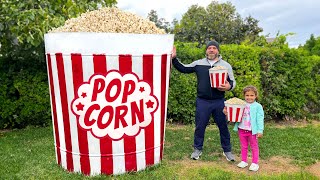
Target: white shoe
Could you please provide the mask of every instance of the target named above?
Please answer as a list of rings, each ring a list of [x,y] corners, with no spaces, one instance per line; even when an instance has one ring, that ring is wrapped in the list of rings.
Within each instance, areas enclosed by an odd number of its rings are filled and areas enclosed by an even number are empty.
[[[241,161],[237,166],[237,167],[242,168],[244,168],[248,166],[248,163],[247,163],[243,161]]]
[[[259,167],[259,165],[254,163],[252,163],[249,168],[250,171],[258,171]]]

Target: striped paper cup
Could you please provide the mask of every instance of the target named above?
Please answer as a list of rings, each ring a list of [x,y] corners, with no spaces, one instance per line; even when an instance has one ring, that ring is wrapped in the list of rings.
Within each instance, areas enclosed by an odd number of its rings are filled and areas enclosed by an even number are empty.
[[[232,104],[225,103],[225,105],[227,109],[227,120],[231,122],[240,122],[242,121],[242,117],[243,115],[244,109],[246,105]]]
[[[220,87],[221,84],[224,84],[227,79],[227,69],[219,69],[215,70],[213,69],[209,69],[210,83],[212,88],[216,88]]]
[[[171,59],[170,54],[173,47],[174,35],[98,33],[82,33],[51,33],[45,34],[45,44],[53,123],[56,158],[58,164],[69,171],[74,172],[80,172],[87,175],[112,174],[120,174],[131,171],[138,171],[159,163],[162,159],[164,141],[168,94],[169,78]]]

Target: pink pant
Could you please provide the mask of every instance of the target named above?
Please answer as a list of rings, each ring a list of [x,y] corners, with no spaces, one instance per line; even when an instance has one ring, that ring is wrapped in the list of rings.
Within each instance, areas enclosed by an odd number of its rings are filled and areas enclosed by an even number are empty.
[[[241,129],[238,129],[239,138],[241,147],[241,157],[242,161],[247,162],[248,148],[249,143],[251,148],[252,154],[252,163],[258,164],[259,158],[259,151],[258,140],[256,135],[252,135],[252,131],[245,130]]]

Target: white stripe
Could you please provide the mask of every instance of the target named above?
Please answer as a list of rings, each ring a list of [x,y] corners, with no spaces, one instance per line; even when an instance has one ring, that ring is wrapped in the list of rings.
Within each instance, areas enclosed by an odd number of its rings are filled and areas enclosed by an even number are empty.
[[[216,73],[213,73],[214,87],[217,87],[217,84]]]
[[[53,130],[54,143],[55,147],[56,161],[58,165],[58,156],[57,151],[58,153],[57,148],[56,138],[55,134],[57,130],[55,128],[54,116],[53,107],[52,100],[53,102],[52,98],[53,98],[51,94],[51,88],[55,88],[53,87],[51,87],[50,82],[49,66],[49,63],[47,55],[46,58],[47,67],[48,77],[49,91],[50,95],[51,113],[52,116]],[[52,67],[52,59],[51,61],[51,69]]]
[[[125,164],[124,147],[124,143],[123,138],[122,140],[116,141],[112,141],[112,145],[113,163],[113,174],[121,174],[125,172]],[[107,67],[108,71],[113,70],[119,70],[119,56],[108,56],[106,57],[107,61]]]
[[[161,55],[159,56],[154,56],[153,61],[154,61],[153,68],[153,92],[154,94],[157,98],[159,102],[158,110],[154,113],[154,158],[154,164],[158,164],[160,161],[160,141],[161,117],[161,72]]]
[[[80,154],[78,140],[78,135],[77,120],[74,114],[72,113],[71,108],[71,103],[74,98],[74,88],[73,84],[72,67],[71,56],[69,55],[64,55],[63,58],[66,81],[66,87],[68,103],[69,118],[70,124],[70,129],[72,148],[72,152],[73,162],[74,172],[80,172],[81,170],[80,163],[80,159],[79,152]]]
[[[237,108],[232,108],[233,110],[233,117],[232,118],[233,122],[236,122],[236,117],[237,119],[236,114],[236,112]]]
[[[66,169],[67,169],[66,154],[65,136],[64,131],[63,117],[62,113],[62,109],[60,93],[60,89],[58,75],[56,59],[55,55],[53,55],[51,56],[52,64],[52,73],[55,90],[55,94],[56,108],[57,118],[59,134],[60,145],[61,161],[61,165]]]
[[[113,141],[113,147],[112,151],[113,157],[113,174],[121,174],[125,172],[125,164],[124,147],[124,140],[122,139],[118,141]]]
[[[101,174],[101,158],[100,145],[100,141],[98,138],[94,137],[90,131],[88,131],[87,134],[88,139],[89,157],[91,170],[90,171],[90,175],[94,175]],[[83,76],[84,82],[88,82],[90,77],[94,74],[94,67],[93,60],[93,56],[82,56],[83,70]]]
[[[223,77],[223,73],[219,73],[219,85],[218,86],[220,86],[222,84],[224,84],[222,77]]]
[[[145,130],[143,129],[141,129],[140,133],[135,137],[136,143],[136,155],[137,167],[137,171],[141,170],[146,168],[145,149]],[[143,57],[141,56],[133,56],[132,59],[132,70],[141,80],[143,77]]]
[[[108,71],[113,70],[119,70],[119,56],[108,56],[106,57],[107,61],[107,69]]]

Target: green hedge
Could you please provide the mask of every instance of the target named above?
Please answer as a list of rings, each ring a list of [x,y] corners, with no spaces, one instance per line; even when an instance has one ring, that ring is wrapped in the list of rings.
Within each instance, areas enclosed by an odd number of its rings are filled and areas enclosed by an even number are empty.
[[[46,73],[41,72],[35,73],[25,71],[21,71],[18,73],[0,73],[1,84],[0,87],[0,129],[7,128],[23,128],[29,125],[38,126],[47,126],[51,121],[51,115],[50,100]]]
[[[270,118],[285,119],[291,119],[312,118],[313,115],[317,115],[320,111],[319,110],[320,103],[319,102],[319,79],[320,75],[319,70],[320,65],[319,62],[319,56],[307,56],[303,50],[291,49],[287,48],[281,49],[269,49],[261,49],[261,62],[263,77],[261,81],[264,91],[264,103],[266,106],[266,113]]]

